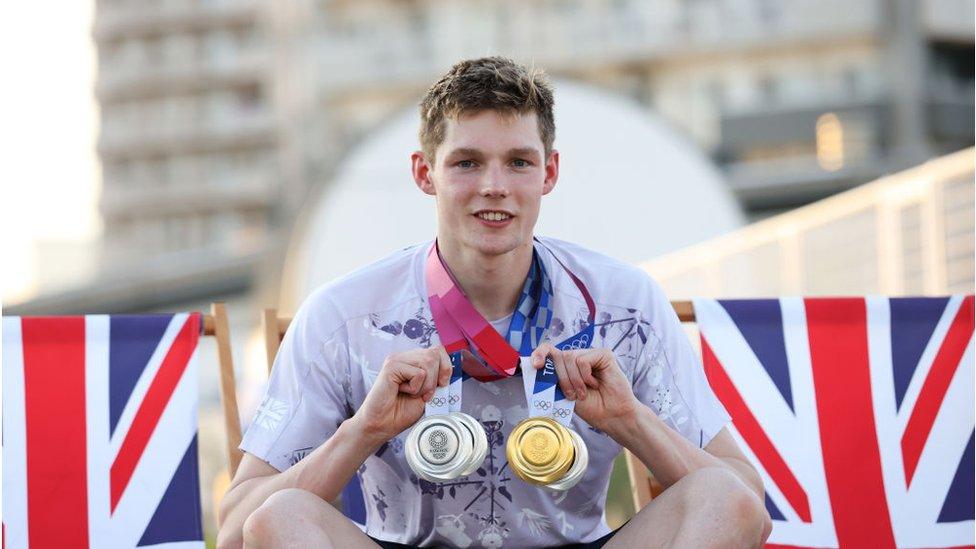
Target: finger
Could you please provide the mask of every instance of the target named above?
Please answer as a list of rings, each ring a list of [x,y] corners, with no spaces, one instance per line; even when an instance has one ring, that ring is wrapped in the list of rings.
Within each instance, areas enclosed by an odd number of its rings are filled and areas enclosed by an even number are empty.
[[[428,391],[422,395],[422,399],[425,403],[430,401],[433,397],[434,393],[434,391]]]
[[[594,369],[593,362],[594,362],[592,354],[588,352],[576,355],[576,364],[582,380],[587,387],[595,389],[599,387],[599,382],[593,375]]]
[[[439,374],[437,378],[437,382],[438,386],[446,386],[449,384],[453,368],[450,357],[443,346],[438,346],[437,348],[439,356],[440,365]]]
[[[562,352],[555,351],[548,356],[552,359],[554,365],[559,386],[566,398],[570,400],[576,400],[577,395],[567,370]]]
[[[557,349],[552,345],[548,343],[542,343],[531,353],[531,363],[537,370],[543,366],[546,357],[557,351]]]
[[[564,353],[563,356],[568,378],[578,399],[584,400],[586,396],[586,387],[583,381],[578,364],[579,353]]]
[[[400,392],[415,395],[420,393],[427,375],[425,370],[410,364],[400,363],[393,363],[389,369],[389,374],[392,381],[397,385]]]
[[[421,366],[426,372],[426,377],[423,385],[422,394],[437,388],[439,382],[440,360],[440,356],[437,349],[428,349]]]
[[[606,379],[606,377],[613,370],[620,372],[615,356],[611,350],[607,349],[591,349],[587,354],[587,360],[592,369],[593,377],[597,384]]]

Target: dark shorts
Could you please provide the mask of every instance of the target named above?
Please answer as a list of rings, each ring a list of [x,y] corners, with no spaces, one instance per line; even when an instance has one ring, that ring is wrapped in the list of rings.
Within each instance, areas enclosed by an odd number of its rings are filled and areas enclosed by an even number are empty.
[[[591,542],[579,544],[573,544],[558,546],[564,549],[600,549],[607,543],[616,532],[615,530],[600,538]],[[412,548],[413,546],[392,542],[385,541],[370,537],[377,544],[384,549],[397,549]]]

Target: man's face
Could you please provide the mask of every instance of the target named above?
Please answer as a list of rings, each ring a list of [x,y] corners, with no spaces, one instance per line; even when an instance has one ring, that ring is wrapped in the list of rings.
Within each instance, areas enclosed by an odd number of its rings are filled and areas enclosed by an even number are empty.
[[[488,256],[504,255],[521,247],[530,247],[542,196],[552,191],[558,176],[558,154],[555,150],[546,159],[535,113],[512,115],[489,110],[467,114],[446,121],[445,138],[435,152],[435,163],[432,167],[419,151],[412,156],[414,177],[421,190],[436,197],[439,244],[463,256],[473,253]]]

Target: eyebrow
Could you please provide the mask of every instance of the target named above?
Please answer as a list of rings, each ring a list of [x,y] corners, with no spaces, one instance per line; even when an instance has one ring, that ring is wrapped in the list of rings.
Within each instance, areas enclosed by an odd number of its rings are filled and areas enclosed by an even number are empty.
[[[509,149],[506,154],[509,156],[539,156],[539,153],[537,149],[530,147],[524,147],[522,148],[517,148]],[[459,155],[464,156],[471,156],[478,157],[483,156],[483,152],[480,150],[472,148],[458,148],[449,152],[448,156],[450,157]]]

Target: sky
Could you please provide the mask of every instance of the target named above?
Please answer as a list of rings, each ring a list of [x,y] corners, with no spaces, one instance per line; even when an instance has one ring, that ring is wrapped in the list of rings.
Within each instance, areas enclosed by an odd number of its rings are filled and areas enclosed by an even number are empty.
[[[94,93],[96,54],[91,32],[94,3],[85,1],[49,2],[11,2],[0,20],[0,66],[5,67],[5,78],[0,90],[0,137],[3,153],[0,164],[2,243],[2,294],[4,303],[20,301],[35,291],[40,274],[35,263],[37,242],[54,240],[87,243],[98,237],[100,229],[97,202],[100,172],[95,148],[98,114]]]

